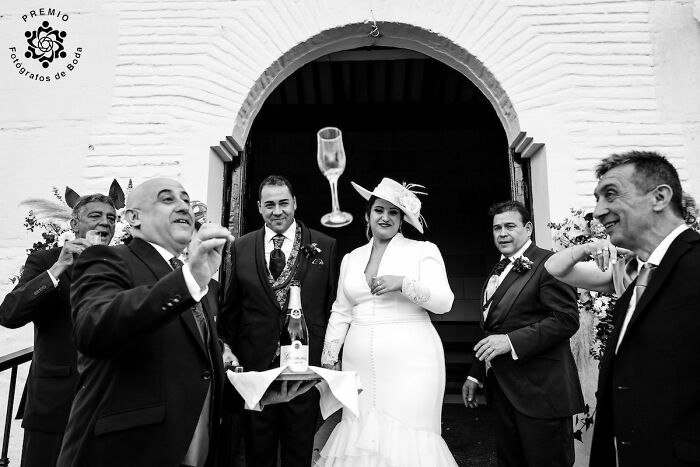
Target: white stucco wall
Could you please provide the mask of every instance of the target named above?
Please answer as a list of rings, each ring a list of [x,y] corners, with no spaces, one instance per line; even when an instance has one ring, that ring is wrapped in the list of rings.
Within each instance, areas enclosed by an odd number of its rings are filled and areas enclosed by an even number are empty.
[[[385,34],[374,42],[379,45],[408,44],[410,37],[401,37],[401,24],[421,30],[421,51],[449,63],[470,59],[489,73],[470,75],[485,92],[500,89],[505,95],[491,98],[497,108],[507,101],[512,109],[498,108],[511,139],[521,130],[546,147],[532,157],[533,189],[538,238],[544,238],[544,222],[565,216],[570,206],[592,205],[593,166],[604,155],[633,148],[656,149],[668,155],[678,168],[687,190],[700,195],[700,28],[697,5],[691,0],[567,0],[284,0],[192,1],[98,0],[6,0],[0,3],[0,190],[0,298],[10,288],[6,278],[24,261],[24,250],[31,242],[22,225],[26,210],[17,204],[27,197],[50,197],[50,187],[69,185],[80,193],[105,191],[114,177],[124,185],[130,177],[137,183],[154,175],[179,178],[194,197],[218,206],[221,165],[208,148],[230,134],[243,145],[251,121],[265,96],[292,71],[320,54],[360,44],[372,28],[367,21],[376,20]],[[50,7],[69,15],[68,21],[50,16],[51,24],[67,30],[66,51],[82,48],[78,65],[63,78],[40,83],[20,74],[11,59],[11,46],[24,53],[24,31],[37,27],[42,18],[31,18],[30,11]],[[345,40],[327,31],[356,23],[358,34]],[[67,63],[59,60],[50,66],[51,76]],[[1,343],[9,331],[0,330]]]

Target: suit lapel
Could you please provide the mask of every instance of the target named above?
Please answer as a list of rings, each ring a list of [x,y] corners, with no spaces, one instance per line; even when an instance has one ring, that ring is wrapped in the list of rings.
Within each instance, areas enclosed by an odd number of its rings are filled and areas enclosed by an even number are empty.
[[[265,293],[276,309],[279,309],[279,305],[273,291],[268,279],[268,271],[265,256],[265,239],[264,241],[265,234],[265,230],[263,226],[255,235],[255,258],[256,268],[260,282],[265,292]]]
[[[628,333],[630,329],[639,318],[656,295],[661,290],[662,286],[667,279],[677,263],[680,259],[691,247],[689,242],[692,238],[692,231],[688,230],[677,237],[670,245],[661,262],[653,273],[644,293],[640,301],[635,305],[635,309],[627,328],[626,333]],[[628,289],[634,290],[635,280]],[[624,345],[624,337],[621,346]]]
[[[622,325],[629,305],[636,280],[634,280],[619,299],[613,311],[613,326],[611,334],[607,337],[605,349],[600,365],[599,379],[598,388],[605,388],[607,383],[606,381],[610,373],[613,364],[613,360]]]
[[[532,278],[535,270],[539,267],[543,257],[537,249],[536,245],[534,243],[524,252],[523,256],[530,258],[533,262],[532,268],[522,273],[518,273],[512,268],[499,286],[495,292],[486,321],[486,326],[489,327],[498,322],[502,322],[510,312],[517,297],[530,279]],[[502,306],[498,305],[502,302]]]
[[[128,245],[128,246],[153,274],[156,280],[160,280],[163,277],[172,272],[172,268],[155,249],[149,243],[135,237]],[[198,348],[206,355],[208,354],[193,315],[190,311],[180,312],[179,317],[197,344]]]
[[[297,268],[295,273],[295,277],[303,284],[306,274],[309,262],[303,252],[303,246],[307,245],[311,243],[310,232],[308,228],[304,224],[297,220],[297,222],[301,228],[301,246],[296,259],[297,263]]]

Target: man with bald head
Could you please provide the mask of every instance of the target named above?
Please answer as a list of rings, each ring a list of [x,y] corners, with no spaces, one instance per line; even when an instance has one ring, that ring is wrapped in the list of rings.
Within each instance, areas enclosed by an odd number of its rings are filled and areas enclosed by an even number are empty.
[[[181,184],[173,180],[161,178],[148,181],[136,187],[128,198],[125,213],[133,238],[128,244],[114,247],[96,246],[86,250],[78,259],[74,267],[71,293],[73,332],[78,352],[79,386],[71,411],[58,466],[204,466],[213,463],[213,444],[219,419],[218,403],[223,384],[222,349],[216,332],[217,286],[211,278],[220,264],[223,246],[232,237],[225,227],[204,224],[194,236],[194,218],[189,196]],[[182,253],[189,245],[187,262],[183,264]]]

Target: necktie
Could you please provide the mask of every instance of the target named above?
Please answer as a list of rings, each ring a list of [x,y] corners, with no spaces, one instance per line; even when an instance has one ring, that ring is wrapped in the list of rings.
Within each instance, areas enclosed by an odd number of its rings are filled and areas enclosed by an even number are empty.
[[[504,258],[496,264],[494,268],[493,273],[489,279],[486,288],[486,302],[492,297],[496,290],[498,286],[498,277],[502,274],[505,269],[510,263],[509,258]]]
[[[636,296],[635,305],[639,304],[640,300],[646,289],[647,285],[656,266],[650,263],[646,263],[639,272],[635,286],[635,292]]]
[[[201,303],[196,303],[191,309],[193,315],[195,319],[200,335],[205,343],[207,341],[208,331],[205,314],[202,308]],[[174,270],[183,266],[184,263],[176,257],[172,257],[169,261],[170,264]]]
[[[631,257],[625,266],[625,278],[623,282],[625,286],[625,288],[635,280],[638,274],[638,262],[636,256]]]
[[[281,248],[284,241],[284,236],[280,234],[276,234],[272,239],[274,246],[274,248],[270,254],[269,265],[269,269],[272,276],[275,280],[277,279],[285,267],[286,261],[285,255]]]

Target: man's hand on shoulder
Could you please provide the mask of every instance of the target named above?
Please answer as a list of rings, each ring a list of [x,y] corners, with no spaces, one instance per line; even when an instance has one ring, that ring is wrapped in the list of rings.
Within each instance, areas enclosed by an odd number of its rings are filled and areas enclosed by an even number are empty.
[[[66,242],[62,248],[57,261],[54,264],[49,270],[54,277],[56,278],[72,265],[76,256],[80,254],[91,245],[85,238],[77,238],[76,239]]]
[[[221,264],[222,251],[227,241],[232,241],[235,239],[226,228],[219,225],[211,224],[203,224],[199,230],[194,236],[189,246],[189,250],[188,263],[190,271],[198,284],[202,288],[206,287],[214,273]]]

